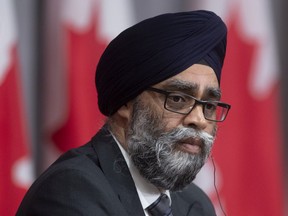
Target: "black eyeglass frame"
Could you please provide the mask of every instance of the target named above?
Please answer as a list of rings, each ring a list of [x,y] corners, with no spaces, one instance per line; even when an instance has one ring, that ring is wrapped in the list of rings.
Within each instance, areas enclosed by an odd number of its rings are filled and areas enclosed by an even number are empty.
[[[150,91],[151,91],[165,95],[164,108],[169,111],[180,114],[184,115],[188,115],[192,111],[194,107],[198,104],[202,105],[203,110],[203,114],[206,120],[212,121],[215,122],[223,122],[226,118],[231,107],[232,106],[228,104],[220,101],[208,101],[200,100],[192,96],[181,92],[169,91],[164,90],[152,87],[150,87],[146,89]],[[191,106],[190,110],[186,113],[180,112],[167,108],[166,104],[168,96],[173,93],[177,93],[177,94],[186,96],[191,98],[196,101],[195,102],[193,106]],[[207,118],[205,115],[205,108],[207,104],[213,104],[213,106],[216,102],[218,104],[216,105],[226,109],[227,109],[224,116],[221,120],[216,120]]]

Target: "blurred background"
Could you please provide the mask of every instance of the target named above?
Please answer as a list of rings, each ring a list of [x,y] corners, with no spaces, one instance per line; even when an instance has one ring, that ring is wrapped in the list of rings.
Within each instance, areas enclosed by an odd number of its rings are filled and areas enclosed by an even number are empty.
[[[0,216],[14,215],[20,202],[31,183],[63,152],[86,143],[104,123],[105,119],[98,111],[94,79],[97,62],[108,43],[124,29],[146,18],[163,13],[202,9],[212,10],[224,20],[228,28],[228,45],[221,83],[224,101],[231,104],[232,108],[225,122],[218,125],[218,135],[212,155],[215,167],[210,159],[201,171],[195,181],[212,199],[218,215],[248,216],[287,216],[288,178],[287,158],[288,152],[288,102],[287,98],[288,88],[288,50],[287,1],[282,0],[141,0],[9,0],[0,0],[0,184]]]

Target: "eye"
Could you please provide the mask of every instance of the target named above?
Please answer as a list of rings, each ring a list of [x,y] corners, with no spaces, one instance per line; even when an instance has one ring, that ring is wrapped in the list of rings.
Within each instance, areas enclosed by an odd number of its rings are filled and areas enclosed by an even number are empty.
[[[217,106],[217,105],[212,103],[208,103],[205,105],[205,109],[209,110],[210,111],[215,111]]]
[[[172,93],[170,93],[167,98],[165,107],[171,110],[175,110],[178,111],[184,108],[186,108],[188,103],[187,102],[187,97],[186,99],[185,95],[178,94]]]
[[[186,102],[186,98],[183,96],[176,94],[170,94],[167,99],[171,102],[176,103],[185,103]]]

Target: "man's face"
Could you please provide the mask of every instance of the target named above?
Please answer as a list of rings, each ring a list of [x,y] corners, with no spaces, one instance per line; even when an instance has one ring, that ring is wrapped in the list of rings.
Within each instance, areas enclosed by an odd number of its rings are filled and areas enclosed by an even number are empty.
[[[164,108],[165,95],[150,91],[145,91],[136,99],[134,105],[126,139],[128,151],[135,165],[143,176],[149,181],[156,186],[163,189],[176,190],[180,190],[192,182],[196,175],[204,164],[210,153],[216,131],[216,124],[205,119],[202,105],[196,105],[188,115],[183,115],[169,111]],[[168,91],[181,92],[202,100],[220,100],[220,92],[218,82],[215,73],[210,67],[202,65],[196,64],[181,73],[154,86],[156,88]]]

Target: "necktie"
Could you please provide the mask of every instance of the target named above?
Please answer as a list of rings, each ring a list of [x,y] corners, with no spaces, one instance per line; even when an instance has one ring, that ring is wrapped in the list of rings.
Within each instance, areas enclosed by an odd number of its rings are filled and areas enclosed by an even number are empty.
[[[148,207],[146,209],[151,216],[173,216],[172,213],[172,211],[170,205],[170,201],[167,195],[165,194],[161,194],[161,196],[154,202]]]

